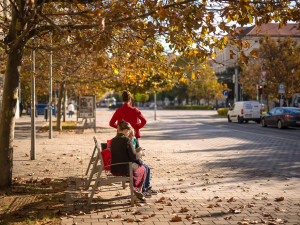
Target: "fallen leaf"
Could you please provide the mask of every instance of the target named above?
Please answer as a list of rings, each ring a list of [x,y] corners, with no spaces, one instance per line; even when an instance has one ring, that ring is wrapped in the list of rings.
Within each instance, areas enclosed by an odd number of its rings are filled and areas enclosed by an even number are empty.
[[[134,219],[130,218],[126,218],[125,221],[130,222],[134,222]]]
[[[148,219],[150,217],[148,216],[143,216],[143,219]]]
[[[180,193],[187,193],[187,190],[181,190]]]
[[[182,218],[177,216],[174,217],[170,220],[173,222],[178,222],[182,221]]]
[[[186,212],[188,212],[190,210],[185,207],[182,207],[180,210],[181,213]]]
[[[168,201],[167,206],[172,206],[171,202],[169,202]]]
[[[144,220],[139,218],[140,219],[136,219],[135,222],[144,222]]]
[[[135,215],[139,215],[143,214],[139,211],[136,211],[132,213]]]
[[[149,216],[151,217],[155,217],[157,215],[154,213]]]
[[[279,197],[274,199],[277,201],[283,201],[284,199],[284,197]]]
[[[45,179],[41,180],[41,184],[44,185],[49,184],[51,182],[51,178],[43,178]]]
[[[163,203],[165,201],[165,197],[161,197],[160,199],[155,201],[157,203]]]
[[[126,207],[125,210],[125,212],[128,212],[133,211],[128,207]]]
[[[233,197],[232,197],[227,201],[230,202],[235,202],[237,200]]]
[[[232,219],[232,216],[228,216],[223,219],[228,220]]]
[[[208,205],[207,209],[208,208],[213,208],[214,206],[215,205],[212,204]]]

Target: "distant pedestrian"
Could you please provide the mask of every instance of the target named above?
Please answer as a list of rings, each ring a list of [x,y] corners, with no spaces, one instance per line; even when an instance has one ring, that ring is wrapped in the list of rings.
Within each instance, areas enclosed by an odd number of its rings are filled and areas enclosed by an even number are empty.
[[[24,108],[24,107],[22,100],[19,104],[20,118],[22,116],[22,112]]]
[[[71,102],[68,106],[68,117],[71,118],[72,118],[72,116],[74,113],[75,108],[73,104]]]
[[[147,121],[146,120],[140,111],[136,108],[132,106],[133,102],[133,100],[129,91],[123,91],[122,96],[123,106],[120,108],[116,110],[109,123],[111,127],[117,128],[119,123],[122,121],[124,121],[128,122],[132,126],[135,131],[135,136],[137,139],[136,148],[140,147],[139,144],[138,140],[141,136],[140,133],[140,129],[143,128]]]

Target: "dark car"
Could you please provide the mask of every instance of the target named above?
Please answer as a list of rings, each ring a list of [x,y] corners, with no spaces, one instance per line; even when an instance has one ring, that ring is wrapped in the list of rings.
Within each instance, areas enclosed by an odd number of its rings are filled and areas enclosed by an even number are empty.
[[[45,109],[49,109],[49,105],[47,104],[36,104],[36,115],[44,115],[45,111]],[[29,106],[27,109],[27,114],[30,115],[31,115],[31,109]],[[53,107],[52,110],[52,115],[55,115],[56,109],[55,111],[55,107]]]
[[[123,106],[123,102],[116,102],[118,103],[109,105],[109,109],[115,109],[119,108]]]
[[[263,116],[261,122],[263,127],[272,126],[276,126],[280,129],[285,128],[289,126],[300,126],[300,110],[299,108],[291,107],[276,107],[271,110],[266,114]]]

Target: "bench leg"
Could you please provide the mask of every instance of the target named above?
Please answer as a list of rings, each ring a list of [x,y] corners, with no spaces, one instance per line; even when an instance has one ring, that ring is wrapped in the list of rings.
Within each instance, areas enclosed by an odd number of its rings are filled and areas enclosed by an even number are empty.
[[[131,162],[129,166],[130,178],[130,187],[131,201],[131,206],[134,206],[134,197],[133,182],[133,175],[132,164]]]
[[[84,175],[88,175],[89,170],[91,165],[94,160],[95,163],[95,157],[94,157],[97,147],[96,149],[96,145],[95,148],[94,148],[92,156],[89,163],[88,167],[86,171],[86,174]]]
[[[99,171],[97,175],[97,178],[94,185],[89,199],[88,202],[87,206],[90,206],[91,203],[97,187],[98,187],[98,184],[100,180],[100,176],[102,171]]]

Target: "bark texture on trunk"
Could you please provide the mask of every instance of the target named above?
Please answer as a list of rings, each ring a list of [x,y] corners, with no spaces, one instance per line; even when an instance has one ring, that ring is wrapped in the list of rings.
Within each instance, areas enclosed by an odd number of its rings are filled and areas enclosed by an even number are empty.
[[[12,184],[13,153],[13,146],[14,134],[15,120],[16,106],[18,95],[18,89],[21,63],[22,59],[23,48],[19,47],[12,51],[8,56],[5,77],[3,95],[3,100],[1,109],[0,128],[0,187],[6,187]]]
[[[62,100],[64,95],[65,83],[66,82],[62,82],[60,85],[59,95],[58,100],[58,106],[57,117],[57,121],[56,130],[61,132],[62,130],[62,123],[61,119],[62,115]]]

